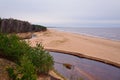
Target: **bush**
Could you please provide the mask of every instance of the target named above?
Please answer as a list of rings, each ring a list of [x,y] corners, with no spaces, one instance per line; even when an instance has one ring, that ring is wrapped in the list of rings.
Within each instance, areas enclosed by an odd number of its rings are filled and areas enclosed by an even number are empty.
[[[27,55],[29,55],[31,60],[32,60],[32,62],[35,66],[36,67],[36,71],[39,73],[47,74],[49,71],[50,70],[53,68],[53,63],[54,65],[53,58],[48,52],[44,50],[43,46],[41,44],[37,44],[37,47],[33,48],[30,54]],[[48,66],[49,66],[49,67],[48,68]]]
[[[23,56],[21,59],[20,63],[22,63],[15,68],[9,68],[7,69],[9,76],[12,80],[36,80],[37,78],[35,70],[35,68],[31,62],[28,58],[27,56]]]
[[[48,73],[53,67],[54,61],[53,63],[53,58],[48,52],[44,50],[43,46],[41,44],[37,44],[36,47],[33,48],[31,47],[24,41],[19,40],[19,38],[15,35],[10,35],[0,34],[0,51],[2,51],[2,55],[6,56],[7,57],[12,61],[13,61],[18,65],[17,69],[12,70],[11,68],[9,69],[8,70],[9,76],[14,80],[16,77],[17,75],[17,79],[26,80],[36,80],[36,77],[37,73],[48,74]],[[20,79],[19,77],[18,79],[19,75],[21,75]]]
[[[23,75],[19,78],[21,78],[21,80],[36,80],[37,78],[34,65],[33,64],[28,58],[27,56],[23,56],[21,59],[21,63],[19,67],[18,65],[18,73]]]
[[[17,63],[19,63],[19,58],[24,55],[27,51],[29,48],[30,50],[30,46],[24,41],[20,41],[18,37],[15,35],[11,35],[7,36],[9,35],[0,34],[0,41],[1,45],[0,43],[0,49],[4,54],[6,56],[10,58],[12,58],[10,59]]]
[[[17,80],[17,76],[14,72],[14,69],[12,68],[7,68],[8,73],[10,78],[13,80]]]

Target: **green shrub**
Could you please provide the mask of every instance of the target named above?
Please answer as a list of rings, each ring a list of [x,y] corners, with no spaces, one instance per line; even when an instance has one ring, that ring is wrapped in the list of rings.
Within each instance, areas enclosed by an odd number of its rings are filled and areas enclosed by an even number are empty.
[[[9,35],[9,36],[4,34],[0,34],[0,41],[1,45],[0,43],[0,49],[4,54],[6,56],[10,57],[14,62],[18,63],[19,62],[19,58],[28,51],[29,48],[30,50],[30,46],[24,41],[20,41],[18,37],[15,35]]]
[[[34,65],[33,64],[28,58],[27,56],[24,56],[22,57],[20,62],[21,62],[20,66],[18,66],[17,70],[18,68],[18,73],[22,74],[21,78],[20,76],[21,80],[36,80],[37,78]]]
[[[12,68],[7,68],[8,73],[10,78],[13,80],[17,80],[17,76],[14,72],[14,69]]]
[[[32,49],[31,54],[27,54],[29,55],[31,60],[32,60],[32,62],[35,66],[36,67],[36,71],[39,73],[47,74],[49,71],[49,70],[53,69],[53,63],[54,65],[53,58],[48,52],[44,50],[43,46],[41,44],[37,44],[37,46],[36,47]]]
[[[33,48],[26,43],[25,41],[19,40],[19,38],[15,35],[11,35],[1,34],[0,32],[0,51],[2,51],[2,55],[6,55],[5,56],[9,57],[9,59],[15,62],[16,64],[17,62],[18,67],[16,67],[16,69],[9,68],[7,71],[8,71],[10,78],[11,76],[13,80],[36,80],[36,77],[37,73],[48,74],[48,73],[53,67],[54,61],[53,63],[53,58],[48,52],[44,50],[43,46],[41,44],[37,44],[36,47]],[[19,76],[20,74],[20,78]]]
[[[16,68],[9,68],[7,69],[9,76],[12,80],[36,80],[37,78],[36,71],[35,73],[35,68],[31,62],[28,58],[27,56],[23,56],[20,61],[21,64],[19,66],[18,64]]]

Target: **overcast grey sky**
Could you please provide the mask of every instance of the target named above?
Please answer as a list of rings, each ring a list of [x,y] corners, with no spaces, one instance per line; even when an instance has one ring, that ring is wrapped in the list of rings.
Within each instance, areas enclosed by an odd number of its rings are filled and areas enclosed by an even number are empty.
[[[105,25],[109,27],[110,26],[116,26],[120,27],[120,0],[0,0],[0,17],[5,18],[14,18],[22,20],[24,20],[28,21],[32,23],[45,25],[48,26],[54,26],[52,27],[59,26],[64,26],[68,27],[79,26],[105,26]]]

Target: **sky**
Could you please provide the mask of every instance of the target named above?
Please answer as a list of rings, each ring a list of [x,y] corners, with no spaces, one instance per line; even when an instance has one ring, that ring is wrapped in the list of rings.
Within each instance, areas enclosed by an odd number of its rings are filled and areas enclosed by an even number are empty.
[[[94,27],[92,26],[99,27],[111,27],[109,26],[116,27],[120,27],[120,0],[0,0],[0,17],[3,18],[13,18],[28,21],[33,24],[37,24],[53,27],[90,27]]]

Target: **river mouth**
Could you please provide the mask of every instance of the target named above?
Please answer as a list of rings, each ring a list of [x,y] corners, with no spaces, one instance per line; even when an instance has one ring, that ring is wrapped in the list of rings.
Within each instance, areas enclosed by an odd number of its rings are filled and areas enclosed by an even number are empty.
[[[50,52],[50,53],[53,57],[55,62],[54,66],[56,70],[66,78],[69,80],[120,80],[120,68],[115,67],[104,63],[91,60],[83,58],[80,58],[72,55],[64,54],[56,52]]]

